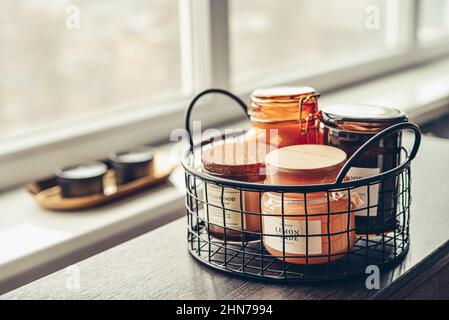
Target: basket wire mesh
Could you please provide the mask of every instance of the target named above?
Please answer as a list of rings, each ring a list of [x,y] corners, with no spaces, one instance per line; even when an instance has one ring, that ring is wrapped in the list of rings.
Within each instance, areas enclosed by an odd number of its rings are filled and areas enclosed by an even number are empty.
[[[339,279],[364,274],[367,266],[372,265],[385,268],[399,261],[407,252],[409,245],[411,170],[411,161],[415,156],[419,147],[421,134],[418,127],[411,123],[400,123],[381,132],[364,144],[346,163],[333,184],[290,186],[282,186],[243,182],[225,179],[212,176],[202,170],[199,153],[203,147],[213,145],[214,141],[222,139],[211,139],[194,145],[192,141],[182,160],[185,172],[188,249],[193,256],[201,262],[218,270],[251,278],[284,281],[322,281],[332,279]],[[410,152],[401,147],[404,161],[394,169],[368,178],[350,181],[343,181],[353,161],[372,144],[378,142],[386,136],[403,130],[413,131],[415,135],[415,142]],[[368,231],[361,235],[353,220],[358,211],[366,212],[368,220],[373,207],[376,211],[379,207],[380,221],[384,221],[383,214],[389,214],[394,217],[395,227],[391,232],[372,234]],[[259,212],[245,211],[244,196],[249,193],[256,195],[259,202]],[[304,212],[291,214],[286,212],[292,194],[301,199]],[[239,195],[240,207],[236,209],[225,206],[224,195],[231,190]],[[280,208],[276,213],[264,211],[264,199],[269,195],[277,197]],[[324,195],[326,211],[321,212],[308,212],[313,204],[314,197],[318,193]],[[280,219],[281,227],[276,234],[266,232],[263,221],[270,218]],[[352,199],[360,188],[366,189],[367,201],[362,206],[352,207]],[[301,255],[288,253],[286,246],[289,241],[299,241],[304,244],[304,251]],[[286,221],[304,221],[302,232],[293,234],[286,232]],[[245,219],[250,216],[259,218],[260,231],[253,231],[245,228]],[[210,185],[221,192],[221,203],[210,202],[208,192]],[[346,209],[337,211],[332,209],[333,200],[337,195],[346,202]],[[370,190],[379,185],[379,199],[391,199],[383,203],[370,199]],[[240,218],[240,227],[227,225],[230,215],[235,215]],[[222,223],[218,223],[210,217],[211,210],[222,212]],[[279,244],[278,254],[273,254],[273,248],[267,247],[269,241]],[[318,253],[314,251],[314,239],[319,239],[322,247]],[[186,120],[186,127],[189,132],[190,112],[195,100],[188,109]],[[313,221],[320,221],[321,227],[319,232],[313,231]],[[218,238],[210,231],[214,228],[221,231],[222,237]],[[340,223],[341,227],[334,231],[333,222],[337,219]],[[335,252],[336,243],[344,244],[345,248]],[[395,186],[391,189],[382,188],[386,185]]]

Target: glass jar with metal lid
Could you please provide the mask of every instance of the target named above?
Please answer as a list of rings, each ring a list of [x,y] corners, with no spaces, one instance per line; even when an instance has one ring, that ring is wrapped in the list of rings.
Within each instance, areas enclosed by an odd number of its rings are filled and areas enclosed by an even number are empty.
[[[253,127],[247,134],[247,141],[268,144],[280,148],[292,145],[305,144],[314,144],[318,143],[318,130],[317,126],[318,114],[317,100],[319,96],[314,88],[308,87],[279,87],[275,88],[256,89],[252,94],[248,112],[250,116]]]
[[[349,157],[368,140],[379,132],[392,125],[408,121],[406,114],[394,108],[379,106],[341,104],[325,106],[321,110],[322,121],[320,125],[320,134],[324,144],[337,147],[343,149]],[[358,234],[381,234],[393,231],[397,224],[396,213],[398,193],[398,183],[396,176],[370,186],[357,188],[356,191],[362,199],[361,210],[355,210],[356,220],[356,230]],[[402,140],[401,132],[398,132],[379,141],[378,145],[367,150],[354,164],[347,175],[349,179],[359,179],[373,176],[397,167],[400,163]]]

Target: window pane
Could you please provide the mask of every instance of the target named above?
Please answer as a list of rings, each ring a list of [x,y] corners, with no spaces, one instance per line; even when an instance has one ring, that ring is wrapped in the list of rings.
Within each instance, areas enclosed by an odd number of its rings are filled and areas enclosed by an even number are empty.
[[[52,123],[57,120],[70,119],[116,107],[133,106],[145,103],[153,99],[178,94],[181,90],[178,0],[20,0],[1,0],[0,8],[0,136]],[[77,29],[77,8],[79,12],[79,29]]]
[[[420,41],[430,40],[444,36],[449,35],[449,0],[421,0],[419,4],[419,30],[418,37]]]
[[[233,72],[232,79],[234,85],[257,77],[269,72],[316,63],[325,60],[347,56],[351,54],[380,49],[386,47],[386,0],[345,0],[343,6],[342,1],[322,0],[309,1],[305,0],[247,0],[243,1],[231,0],[230,4],[231,42],[231,64]]]

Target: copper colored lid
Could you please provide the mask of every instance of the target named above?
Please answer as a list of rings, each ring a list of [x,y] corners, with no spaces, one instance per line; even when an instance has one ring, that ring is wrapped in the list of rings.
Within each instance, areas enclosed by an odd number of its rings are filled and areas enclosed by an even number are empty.
[[[266,156],[265,161],[267,167],[273,170],[282,172],[291,173],[305,174],[335,171],[337,172],[342,166],[346,160],[346,153],[342,150],[335,147],[323,145],[296,145],[279,149],[272,151]]]
[[[249,114],[253,120],[262,121],[276,121],[295,120],[304,119],[312,113],[313,114],[317,112],[316,102],[317,98],[317,94],[314,88],[305,86],[303,87],[279,87],[259,89],[255,90],[251,96],[251,102],[249,106]],[[302,111],[299,106],[300,99],[310,98],[304,102]]]
[[[311,87],[305,86],[300,87],[282,87],[264,88],[255,90],[252,94],[252,99],[263,99],[284,100],[297,100],[301,97],[316,93],[315,89]]]
[[[201,155],[203,167],[212,174],[224,176],[234,176],[257,175],[261,173],[261,170],[264,166],[264,159],[266,154],[270,151],[270,147],[264,144],[241,142],[234,142],[232,143],[223,143],[210,147],[203,148]]]
[[[373,132],[378,132],[394,124],[401,122],[406,122],[407,118],[406,114],[399,110],[391,107],[367,105],[345,104],[338,104],[322,107],[321,111],[324,124],[342,130],[352,132],[364,132],[368,133]]]

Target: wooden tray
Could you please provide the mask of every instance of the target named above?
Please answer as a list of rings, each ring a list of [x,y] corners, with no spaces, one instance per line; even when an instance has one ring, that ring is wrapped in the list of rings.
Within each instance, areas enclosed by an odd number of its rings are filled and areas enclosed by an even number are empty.
[[[142,191],[165,181],[177,166],[177,162],[166,155],[161,153],[157,153],[154,160],[153,175],[144,177],[121,186],[117,186],[115,178],[115,170],[110,168],[104,177],[104,194],[98,194],[74,198],[62,198],[60,188],[57,184],[56,177],[54,176],[44,179],[28,183],[27,187],[27,191],[32,194],[36,202],[42,207],[50,210],[61,211],[71,211],[87,209],[98,206],[110,203],[115,200],[125,197],[138,191]]]

